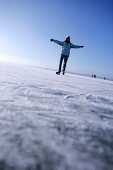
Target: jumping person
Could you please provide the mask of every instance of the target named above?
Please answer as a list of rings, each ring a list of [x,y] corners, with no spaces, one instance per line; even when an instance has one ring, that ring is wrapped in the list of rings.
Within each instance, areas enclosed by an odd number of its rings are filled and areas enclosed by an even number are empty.
[[[58,45],[62,46],[61,56],[60,59],[59,68],[58,72],[55,73],[59,75],[61,71],[62,63],[64,59],[63,70],[63,75],[64,75],[67,62],[68,58],[70,54],[70,49],[73,48],[83,48],[84,46],[75,45],[70,42],[70,36],[67,36],[65,41],[60,41],[52,39],[50,39],[51,43],[53,41],[55,43],[60,44]]]

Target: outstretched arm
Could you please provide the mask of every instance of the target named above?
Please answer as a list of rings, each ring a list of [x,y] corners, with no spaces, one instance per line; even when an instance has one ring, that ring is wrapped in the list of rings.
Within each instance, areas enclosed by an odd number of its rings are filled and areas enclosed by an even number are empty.
[[[63,42],[61,41],[56,40],[52,39],[50,39],[51,43],[53,40],[53,42],[58,44],[62,46],[63,44]]]
[[[71,48],[83,48],[85,46],[75,45],[71,43]]]

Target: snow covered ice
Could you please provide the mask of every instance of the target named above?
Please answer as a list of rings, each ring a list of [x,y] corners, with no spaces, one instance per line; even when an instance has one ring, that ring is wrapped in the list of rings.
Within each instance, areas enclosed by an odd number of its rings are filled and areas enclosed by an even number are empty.
[[[111,81],[96,79],[75,75],[68,74],[57,76],[55,72],[30,66],[12,64],[0,63],[0,170],[74,170],[113,170],[113,82]]]

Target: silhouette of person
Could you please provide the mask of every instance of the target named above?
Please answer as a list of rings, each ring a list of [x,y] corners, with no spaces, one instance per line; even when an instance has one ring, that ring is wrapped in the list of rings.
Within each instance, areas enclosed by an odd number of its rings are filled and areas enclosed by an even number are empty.
[[[70,36],[67,36],[65,40],[66,41],[59,41],[54,39],[50,39],[50,41],[56,43],[62,47],[60,60],[59,67],[58,71],[55,73],[59,75],[61,71],[62,63],[64,59],[63,69],[63,72],[62,72],[64,76],[65,72],[66,66],[68,59],[68,58],[70,54],[70,49],[73,48],[82,48],[85,46],[75,45],[70,42]]]

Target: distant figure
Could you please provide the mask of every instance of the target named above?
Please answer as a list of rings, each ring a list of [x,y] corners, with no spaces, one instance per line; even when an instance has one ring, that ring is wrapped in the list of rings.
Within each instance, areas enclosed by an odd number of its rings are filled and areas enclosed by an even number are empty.
[[[96,75],[94,74],[92,74],[92,78],[96,78]]]
[[[94,78],[96,78],[96,75],[94,73]]]
[[[105,81],[105,76],[104,79]]]
[[[75,45],[70,42],[70,36],[67,36],[65,41],[60,41],[52,39],[50,39],[51,43],[53,41],[55,43],[60,44],[58,45],[62,46],[61,56],[60,59],[59,68],[58,72],[55,73],[59,75],[60,75],[62,64],[62,63],[64,59],[63,70],[63,75],[64,75],[66,67],[66,66],[68,59],[68,58],[70,54],[70,49],[73,48],[83,48],[84,46]]]

